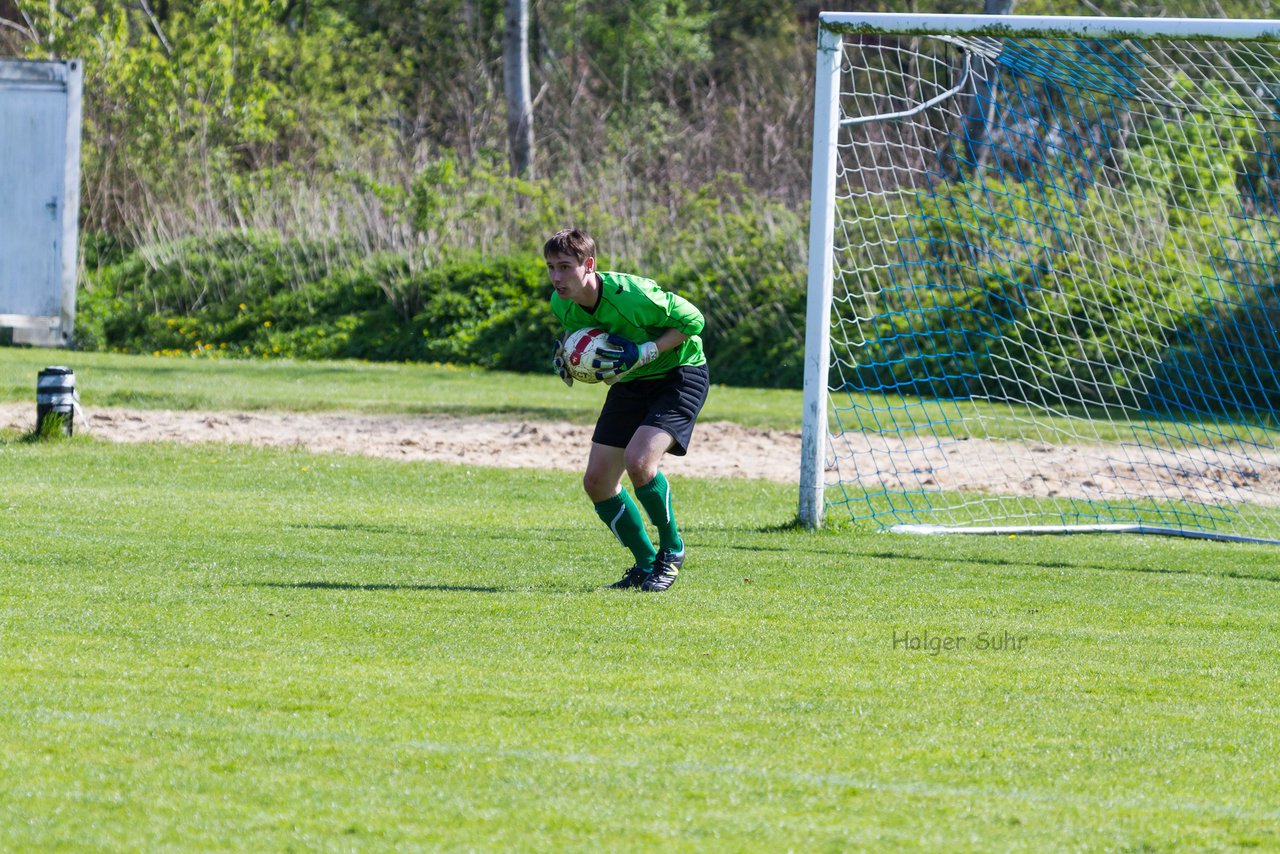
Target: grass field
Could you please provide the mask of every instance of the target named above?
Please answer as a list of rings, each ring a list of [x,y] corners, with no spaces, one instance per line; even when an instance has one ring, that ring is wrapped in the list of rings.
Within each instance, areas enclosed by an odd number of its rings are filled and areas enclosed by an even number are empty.
[[[566,420],[578,423],[593,423],[606,387],[579,384],[570,390],[551,375],[533,376],[440,365],[412,365],[354,362],[308,362],[158,358],[118,354],[54,351],[0,347],[0,400],[33,401],[37,372],[48,365],[64,364],[73,368],[84,406],[225,410],[279,409],[297,411],[344,410],[380,413],[434,413],[454,415]],[[802,397],[799,392],[715,387],[704,416],[753,427],[799,430]]]
[[[0,449],[0,850],[35,850],[1059,850],[1280,849],[1280,562],[1273,547],[1142,538],[911,539],[848,528],[811,534],[793,528],[794,488],[751,480],[674,480],[692,558],[675,589],[662,596],[600,590],[624,565],[570,474],[406,463],[220,446],[113,446],[86,438],[36,444],[9,433]],[[374,388],[394,372],[360,366],[177,363],[75,354],[65,357],[99,394],[111,369],[158,401],[255,399],[242,380],[252,370],[296,408],[331,399],[337,382],[370,409],[446,380],[448,369],[404,368],[400,389]],[[794,401],[759,391],[744,406],[767,424]],[[8,388],[32,385],[15,352],[0,350]],[[539,387],[533,405],[563,414],[578,409]]]

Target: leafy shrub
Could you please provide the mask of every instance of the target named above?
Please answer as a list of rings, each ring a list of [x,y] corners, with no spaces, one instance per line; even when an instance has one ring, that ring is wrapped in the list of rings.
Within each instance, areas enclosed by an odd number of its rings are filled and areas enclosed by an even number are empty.
[[[376,188],[389,213],[405,218],[422,239],[442,237],[457,217],[516,217],[523,206],[533,210],[521,240],[532,247],[517,254],[486,256],[457,249],[410,247],[371,253],[352,241],[286,238],[271,230],[225,232],[126,249],[103,241],[101,250],[87,251],[86,293],[80,302],[77,335],[81,347],[143,353],[450,362],[517,371],[543,371],[556,325],[547,305],[549,288],[538,246],[556,222],[588,222],[603,244],[602,266],[648,276],[692,300],[706,315],[705,343],[717,383],[799,387],[801,380],[804,298],[803,223],[783,206],[755,198],[731,175],[714,185],[683,193],[675,211],[655,211],[638,230],[626,231],[595,202],[576,214],[549,203],[549,188],[505,177],[474,163],[463,179],[449,158],[426,167],[406,192]]]
[[[543,266],[537,259],[498,258],[487,263],[456,262],[413,273],[404,258],[384,253],[363,258],[341,246],[294,244],[284,247],[274,235],[239,235],[207,241],[189,240],[168,249],[158,266],[135,252],[90,272],[90,285],[80,302],[77,336],[80,347],[144,353],[438,361],[457,362],[511,370],[543,370],[552,330]]]
[[[987,181],[983,186],[944,185],[901,199],[881,228],[895,230],[865,264],[863,339],[836,354],[843,364],[854,366],[848,378],[852,388],[945,398],[972,396],[1027,401],[1057,407],[1126,407],[1158,412],[1243,413],[1265,409],[1277,402],[1277,333],[1275,236],[1265,222],[1248,223],[1233,215],[1234,193],[1228,180],[1217,173],[1204,181],[1194,228],[1183,228],[1159,212],[1168,210],[1168,186],[1094,188],[1075,196],[1052,186]],[[1119,240],[1146,244],[1141,258],[1111,247]],[[1070,230],[1057,224],[1064,209],[1072,213]],[[1223,245],[1233,246],[1236,257],[1224,257]],[[951,211],[965,208],[964,225]]]

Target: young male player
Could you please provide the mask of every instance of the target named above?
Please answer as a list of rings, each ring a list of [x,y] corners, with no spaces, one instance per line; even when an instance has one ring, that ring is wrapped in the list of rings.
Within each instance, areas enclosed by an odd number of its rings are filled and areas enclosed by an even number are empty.
[[[608,331],[610,348],[596,368],[596,377],[611,385],[596,424],[583,483],[599,517],[634,557],[634,565],[612,587],[664,592],[673,584],[688,554],[674,515],[670,485],[658,468],[663,454],[686,455],[695,422],[709,390],[709,374],[699,335],[705,324],[701,312],[684,298],[664,290],[650,279],[596,269],[596,243],[584,231],[568,228],[553,235],[544,245],[544,256],[554,290],[550,307],[568,333],[589,326]],[[636,503],[621,484],[624,471],[628,475],[638,501],[658,530],[659,542],[656,551]],[[553,355],[553,365],[567,386],[574,383],[565,366],[562,338]]]

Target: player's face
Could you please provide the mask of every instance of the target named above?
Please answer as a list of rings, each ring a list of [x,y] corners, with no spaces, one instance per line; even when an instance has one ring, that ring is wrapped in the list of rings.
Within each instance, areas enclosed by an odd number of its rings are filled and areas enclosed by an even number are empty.
[[[556,292],[561,298],[584,304],[588,301],[588,297],[594,297],[594,274],[595,258],[589,257],[580,262],[572,256],[565,254],[553,254],[546,257],[546,262],[551,282]]]

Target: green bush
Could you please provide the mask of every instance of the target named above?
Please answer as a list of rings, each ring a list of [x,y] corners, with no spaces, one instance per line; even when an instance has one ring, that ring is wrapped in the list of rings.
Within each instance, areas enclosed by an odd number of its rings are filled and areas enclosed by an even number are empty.
[[[863,264],[866,302],[856,308],[867,320],[857,343],[836,353],[841,363],[854,366],[847,378],[851,388],[944,398],[977,396],[1026,401],[1061,408],[1114,407],[1236,415],[1267,410],[1277,404],[1277,333],[1275,236],[1261,223],[1250,224],[1233,215],[1234,191],[1224,179],[1203,192],[1194,228],[1156,214],[1169,206],[1166,186],[1091,189],[1074,197],[1057,187],[988,180],[984,186],[944,185],[899,200],[880,228],[894,230]],[[1115,236],[1141,234],[1144,229],[1159,229],[1144,239],[1158,247],[1142,258],[1105,250]],[[1074,212],[1069,229],[1059,222],[1065,209]]]
[[[1214,173],[1200,183],[1206,200],[1192,228],[1163,217],[1174,177],[1153,174],[1145,185],[1080,189],[1011,181],[943,184],[903,196],[850,200],[848,216],[874,213],[858,205],[877,205],[882,241],[857,250],[862,302],[842,309],[863,318],[832,345],[850,388],[944,398],[977,395],[1060,407],[1087,406],[1216,412],[1259,409],[1278,397],[1274,239],[1265,225],[1231,216],[1234,184]],[[86,239],[87,285],[77,322],[80,346],[145,353],[444,362],[518,371],[545,371],[549,340],[558,330],[547,305],[549,287],[530,224],[525,248],[491,256],[459,249],[368,252],[353,241],[289,239],[269,231],[240,231],[134,248],[92,234]],[[602,242],[602,266],[649,276],[698,305],[707,319],[703,339],[716,383],[797,388],[802,384],[806,265],[803,221],[781,206],[754,197],[729,175],[711,185],[685,192],[675,210],[651,210],[641,227],[626,231],[607,218],[588,225]],[[538,234],[552,228],[540,185],[512,183],[491,171],[476,180],[455,181],[448,163],[434,167],[403,196],[389,195],[391,207],[407,205],[414,231],[434,236],[463,214],[479,217],[496,206],[509,214],[523,204],[539,210]],[[1103,250],[1115,236],[1141,233],[1159,255],[1138,259]],[[1232,257],[1223,257],[1221,235],[1231,236]]]
[[[545,371],[551,339],[560,331],[548,307],[549,290],[544,265],[537,255],[449,261],[415,272],[404,258],[389,252],[362,257],[353,248],[332,244],[283,243],[271,234],[240,234],[204,240],[189,239],[166,249],[101,255],[102,265],[90,270],[77,317],[77,342],[81,348],[168,355],[366,359],[376,361],[444,362],[515,371]],[[761,269],[760,258],[720,260],[719,270],[697,260],[666,275],[644,271],[702,306],[709,319],[704,335],[718,383],[799,387],[802,350],[803,283],[794,272],[774,268],[749,281],[733,281],[733,270]]]
[[[80,347],[167,355],[320,358],[445,362],[517,371],[545,371],[551,338],[559,332],[548,305],[550,291],[538,246],[555,222],[584,222],[602,239],[602,266],[651,277],[700,306],[707,320],[703,336],[717,383],[799,388],[802,378],[804,292],[803,223],[783,206],[753,197],[732,175],[710,186],[684,192],[675,211],[653,209],[640,226],[628,231],[596,206],[575,213],[548,204],[548,188],[474,169],[462,181],[449,158],[426,168],[407,194],[381,187],[378,197],[422,239],[408,249],[369,254],[353,241],[290,239],[271,231],[238,231],[125,248],[104,237],[86,237],[86,285],[76,325]],[[529,248],[482,256],[438,240],[459,217],[516,217],[524,207],[530,210],[521,242]]]
[[[543,265],[536,259],[497,258],[487,262],[453,262],[415,273],[404,259],[387,253],[361,257],[350,248],[329,244],[283,244],[273,235],[240,235],[209,240],[188,240],[170,248],[163,262],[148,261],[137,251],[93,271],[79,310],[77,337],[80,347],[144,353],[453,362],[512,370],[543,370],[552,330]]]

